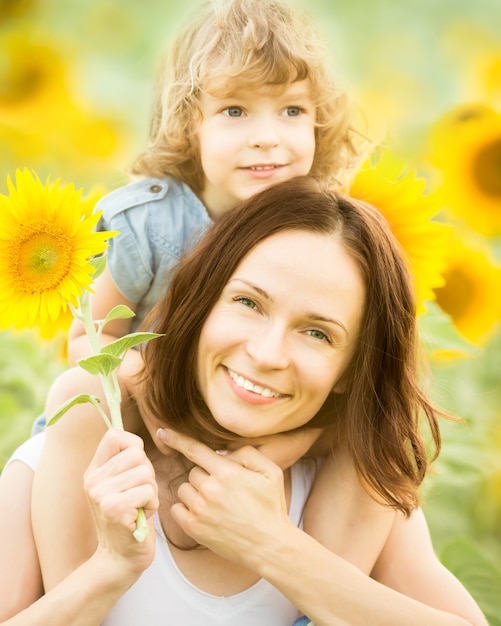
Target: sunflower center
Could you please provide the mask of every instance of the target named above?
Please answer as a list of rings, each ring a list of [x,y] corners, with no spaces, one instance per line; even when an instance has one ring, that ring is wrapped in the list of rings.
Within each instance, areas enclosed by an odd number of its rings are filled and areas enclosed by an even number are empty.
[[[33,60],[20,67],[15,62],[6,74],[2,73],[2,83],[0,86],[0,100],[7,104],[11,104],[26,101],[31,97],[36,95],[47,81],[47,73],[42,65],[37,61]]]
[[[444,277],[446,281],[445,286],[435,290],[437,302],[442,309],[452,317],[453,320],[460,320],[467,314],[475,295],[474,283],[468,275],[458,269],[454,269],[445,273]]]
[[[44,224],[39,227],[35,225],[23,228],[21,237],[13,247],[11,251],[11,266],[19,289],[25,293],[42,293],[56,288],[67,275],[71,266],[71,254],[72,248],[68,239],[59,229],[53,229],[50,225]]]
[[[501,197],[501,137],[488,145],[482,147],[475,157],[473,165],[473,176],[481,191],[491,196]]]

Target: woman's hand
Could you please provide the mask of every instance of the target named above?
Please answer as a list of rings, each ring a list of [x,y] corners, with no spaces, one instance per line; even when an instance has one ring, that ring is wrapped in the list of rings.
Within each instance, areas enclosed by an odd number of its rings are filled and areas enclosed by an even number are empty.
[[[84,485],[96,528],[99,546],[98,550],[108,553],[124,571],[139,574],[150,565],[154,555],[155,532],[152,527],[152,515],[159,505],[157,485],[153,468],[144,451],[142,439],[132,433],[116,430],[109,430],[104,435],[84,476]],[[151,532],[148,540],[138,543],[133,536],[136,525],[137,509],[144,507],[146,517],[150,519]]]
[[[258,558],[258,543],[262,550],[273,550],[284,525],[290,526],[284,493],[283,474],[279,467],[250,445],[224,454],[215,452],[200,442],[170,430],[159,430],[157,434],[159,441],[178,451],[195,464],[189,475],[189,481],[182,484],[177,492],[181,502],[174,504],[171,510],[172,516],[191,537],[220,555],[232,561],[254,569]]]

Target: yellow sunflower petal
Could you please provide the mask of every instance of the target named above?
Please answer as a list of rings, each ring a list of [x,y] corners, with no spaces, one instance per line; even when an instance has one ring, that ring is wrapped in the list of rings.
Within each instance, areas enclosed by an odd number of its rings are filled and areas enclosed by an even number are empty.
[[[410,269],[414,279],[418,303],[418,312],[422,313],[425,309],[424,301],[436,299],[434,289],[444,284],[445,255],[451,233],[450,227],[431,219],[439,212],[440,206],[435,196],[424,195],[425,182],[413,172],[406,169],[403,163],[394,157],[390,152],[386,151],[374,165],[370,160],[364,165],[354,179],[350,188],[350,194],[376,206],[385,217],[407,256]]]
[[[441,178],[438,191],[442,198],[443,203],[453,215],[460,218],[474,230],[485,235],[501,235],[501,113],[483,104],[472,104],[457,107],[438,120],[432,129],[430,138],[431,150],[431,160],[439,172]]]
[[[88,204],[82,202],[80,189],[76,192],[72,184],[62,188],[58,179],[52,185],[49,178],[43,184],[35,173],[17,170],[14,183],[8,178],[7,184],[9,195],[0,197],[0,328],[21,328],[55,323],[58,317],[66,312],[68,303],[75,304],[84,289],[89,289],[92,283],[93,268],[88,261],[91,257],[103,253],[107,246],[107,240],[117,233],[93,232],[100,215],[90,214]]]
[[[436,296],[437,302],[444,311],[450,315],[456,327],[462,335],[474,343],[484,342],[494,329],[501,318],[501,266],[493,257],[484,242],[471,241],[471,237],[465,234],[458,233],[448,250],[447,265],[445,272],[446,281],[444,286],[436,290]]]

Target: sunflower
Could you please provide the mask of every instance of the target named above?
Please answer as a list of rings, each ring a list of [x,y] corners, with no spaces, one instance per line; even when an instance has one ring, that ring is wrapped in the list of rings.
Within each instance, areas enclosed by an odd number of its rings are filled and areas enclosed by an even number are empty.
[[[439,212],[439,207],[434,196],[424,195],[425,181],[418,178],[415,173],[406,169],[402,162],[397,159],[387,150],[376,163],[367,162],[356,175],[350,188],[350,194],[377,207],[385,217],[406,254],[415,285],[418,303],[418,312],[422,313],[425,309],[424,301],[436,299],[434,290],[444,284],[443,272],[445,268],[445,256],[450,234],[450,227],[431,219]]]
[[[457,234],[448,250],[447,266],[445,272],[445,285],[436,289],[436,298],[439,305],[452,319],[453,323],[461,334],[472,342],[477,343],[484,341],[494,329],[501,317],[501,265],[495,261],[483,241],[473,241],[465,234],[461,236]]]
[[[66,71],[61,54],[45,40],[35,41],[28,29],[20,30],[9,33],[0,40],[0,55],[3,61],[0,67],[0,116],[6,119],[11,118],[16,121],[36,115],[36,110],[44,109],[50,104],[67,101]]]
[[[438,191],[445,206],[454,215],[460,218],[473,229],[485,235],[501,235],[501,114],[484,104],[460,105],[451,111],[436,122],[431,131],[431,161],[438,168],[441,178]]]
[[[93,280],[94,267],[88,262],[91,257],[103,253],[107,246],[106,240],[117,233],[103,232],[93,232],[100,213],[90,213],[88,203],[81,201],[81,190],[76,192],[72,184],[61,189],[58,179],[53,185],[48,177],[44,185],[37,175],[25,170],[16,172],[16,186],[7,178],[9,196],[0,195],[0,328],[29,328],[35,326],[53,325],[59,316],[68,310],[68,304],[77,305],[77,299],[85,289],[89,291]]]
[[[35,5],[35,0],[3,0],[0,3],[0,22],[16,18],[21,15],[26,13],[33,8],[34,3]]]

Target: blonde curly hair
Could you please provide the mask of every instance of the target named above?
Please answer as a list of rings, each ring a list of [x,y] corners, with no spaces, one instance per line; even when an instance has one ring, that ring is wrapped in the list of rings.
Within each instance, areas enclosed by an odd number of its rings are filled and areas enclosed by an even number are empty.
[[[310,175],[330,185],[338,186],[343,174],[353,165],[357,150],[356,144],[361,135],[355,131],[351,119],[351,105],[347,95],[327,72],[327,58],[318,32],[306,16],[277,0],[208,0],[195,10],[192,17],[178,34],[162,67],[157,87],[147,148],[135,161],[131,169],[133,174],[160,177],[171,175],[185,182],[197,193],[202,192],[204,179],[199,152],[197,129],[202,116],[199,103],[201,92],[217,97],[227,97],[241,86],[283,86],[284,91],[294,81],[309,80],[311,95],[316,107],[316,149]]]

